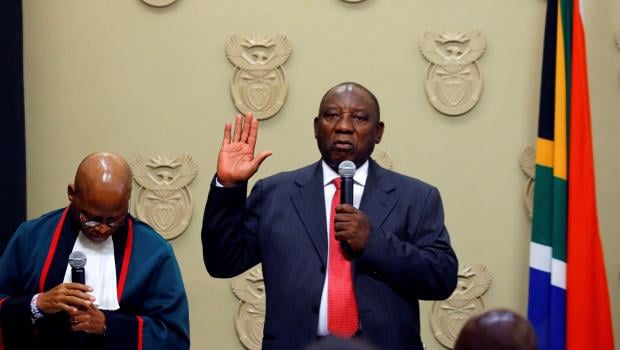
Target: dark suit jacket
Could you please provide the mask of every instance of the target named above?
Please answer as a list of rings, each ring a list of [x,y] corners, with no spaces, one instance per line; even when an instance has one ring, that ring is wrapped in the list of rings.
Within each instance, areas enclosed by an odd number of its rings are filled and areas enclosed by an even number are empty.
[[[222,278],[234,277],[258,263],[262,263],[266,292],[266,316],[264,328],[263,349],[303,349],[316,338],[320,300],[325,276],[328,247],[325,212],[323,179],[321,163],[317,163],[294,171],[282,173],[258,181],[246,201],[247,185],[231,188],[221,188],[212,183],[205,210],[202,231],[203,258],[208,271],[212,276]],[[457,277],[457,259],[450,245],[448,233],[444,225],[443,209],[437,189],[416,179],[384,169],[371,160],[360,208],[370,219],[372,230],[364,252],[353,261],[355,292],[359,310],[361,333],[364,338],[384,350],[421,349],[418,299],[446,299],[455,288]]]

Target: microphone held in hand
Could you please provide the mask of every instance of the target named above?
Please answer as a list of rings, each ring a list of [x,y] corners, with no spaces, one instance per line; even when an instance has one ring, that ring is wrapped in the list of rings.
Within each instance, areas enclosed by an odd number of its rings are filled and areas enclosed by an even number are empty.
[[[338,172],[341,177],[341,204],[348,204],[353,205],[353,185],[354,181],[353,178],[356,171],[356,165],[351,161],[346,160],[340,163],[338,168]]]
[[[338,172],[341,178],[341,189],[340,204],[346,204],[353,205],[354,192],[353,187],[354,182],[353,178],[356,171],[356,165],[352,161],[346,160],[340,163],[338,167]],[[343,251],[350,255],[353,253],[350,245],[343,241],[340,242]]]
[[[69,259],[69,265],[71,266],[71,270],[72,282],[77,283],[85,284],[85,272],[84,268],[86,264],[87,260],[86,256],[83,252],[79,251],[75,251],[70,254]]]

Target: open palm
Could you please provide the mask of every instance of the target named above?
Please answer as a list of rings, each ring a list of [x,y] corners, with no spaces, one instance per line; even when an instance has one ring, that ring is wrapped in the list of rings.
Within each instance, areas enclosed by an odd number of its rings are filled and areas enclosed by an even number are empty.
[[[244,119],[242,115],[238,114],[235,121],[234,132],[231,137],[232,125],[226,122],[222,144],[218,158],[217,169],[217,178],[220,184],[226,187],[237,185],[246,181],[256,172],[263,161],[272,154],[270,151],[264,151],[255,156],[255,148],[259,126],[258,120],[248,113]]]

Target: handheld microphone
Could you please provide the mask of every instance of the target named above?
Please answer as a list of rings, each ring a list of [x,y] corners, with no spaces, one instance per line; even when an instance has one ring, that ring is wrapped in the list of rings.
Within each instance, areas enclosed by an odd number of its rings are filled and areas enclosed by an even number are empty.
[[[341,178],[341,194],[340,203],[353,205],[353,184],[354,182],[353,177],[356,171],[356,165],[351,161],[347,160],[340,163],[338,168],[338,172]]]
[[[83,252],[79,251],[75,251],[70,254],[69,259],[69,265],[71,266],[71,270],[72,282],[77,283],[85,284],[85,272],[84,268],[86,264],[87,260],[86,256]]]
[[[356,166],[352,161],[346,160],[340,163],[338,167],[338,172],[341,178],[341,189],[340,204],[346,204],[353,205],[354,192],[353,187],[354,182],[353,178],[356,171]],[[346,242],[342,241],[341,240],[340,244],[343,251],[350,255],[354,255],[351,248]]]

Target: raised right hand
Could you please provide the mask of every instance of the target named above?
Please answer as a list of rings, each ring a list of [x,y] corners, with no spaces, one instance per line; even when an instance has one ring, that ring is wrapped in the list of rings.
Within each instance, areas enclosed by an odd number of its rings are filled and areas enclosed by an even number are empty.
[[[254,153],[259,125],[258,120],[248,113],[243,121],[243,115],[239,113],[236,117],[234,132],[231,138],[231,131],[232,127],[230,123],[226,123],[222,145],[219,153],[217,167],[217,178],[220,184],[226,187],[234,186],[247,181],[256,172],[263,161],[273,153],[270,151],[264,151],[255,156]]]
[[[39,296],[37,303],[38,308],[45,314],[52,314],[60,311],[64,311],[70,314],[76,312],[78,308],[89,308],[95,299],[92,295],[87,294],[87,292],[92,292],[92,288],[83,284],[75,283],[62,283]]]

